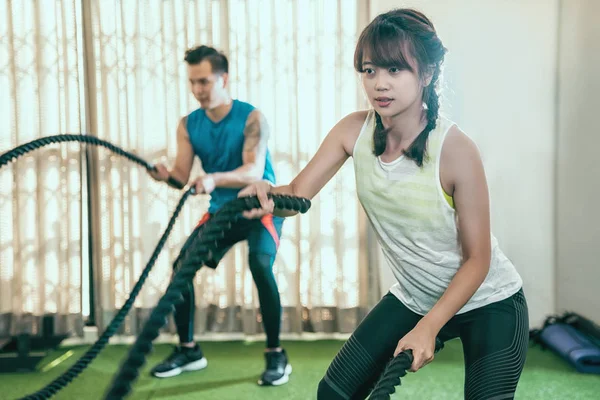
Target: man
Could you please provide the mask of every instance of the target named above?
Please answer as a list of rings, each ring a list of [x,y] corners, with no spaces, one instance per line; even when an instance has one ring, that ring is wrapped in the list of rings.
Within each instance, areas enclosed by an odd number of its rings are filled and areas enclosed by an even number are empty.
[[[249,184],[263,179],[275,184],[275,176],[267,144],[269,130],[262,113],[251,105],[231,98],[227,90],[228,76],[228,61],[225,55],[210,47],[200,46],[188,50],[185,55],[191,91],[201,107],[180,120],[177,130],[177,154],[174,167],[169,171],[164,165],[157,165],[157,171],[152,174],[156,180],[166,181],[169,175],[184,183],[188,183],[195,155],[199,157],[206,175],[194,181],[198,193],[211,194],[210,207],[184,245],[178,258],[174,264],[174,270],[178,269],[181,256],[192,243],[194,237],[198,236],[211,216],[227,202],[236,198],[239,190]],[[278,288],[272,269],[279,243],[283,218],[267,215],[260,220],[239,219],[224,240],[227,247],[205,264],[214,269],[228,250],[237,242],[247,239],[249,248],[249,266],[258,291],[263,324],[267,337],[265,353],[266,368],[258,381],[259,385],[281,385],[288,381],[291,369],[286,352],[280,346],[279,337],[281,321],[281,308]],[[168,358],[151,371],[155,377],[171,377],[186,371],[200,370],[207,366],[207,360],[193,338],[194,293],[191,281],[189,288],[183,295],[185,300],[175,308],[175,318],[180,344]]]

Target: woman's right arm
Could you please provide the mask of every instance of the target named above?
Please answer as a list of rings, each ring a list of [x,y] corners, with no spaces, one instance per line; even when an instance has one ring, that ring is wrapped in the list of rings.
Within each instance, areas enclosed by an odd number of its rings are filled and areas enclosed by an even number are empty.
[[[273,202],[267,199],[267,193],[289,195],[313,199],[331,178],[335,175],[351,154],[354,144],[366,117],[366,110],[350,114],[338,122],[330,131],[316,153],[303,170],[288,185],[273,187],[267,182],[259,182],[248,186],[240,192],[239,197],[257,195],[263,208],[249,211],[243,214],[248,218],[256,218],[269,213],[282,217],[295,215],[295,212],[283,210],[273,210]]]

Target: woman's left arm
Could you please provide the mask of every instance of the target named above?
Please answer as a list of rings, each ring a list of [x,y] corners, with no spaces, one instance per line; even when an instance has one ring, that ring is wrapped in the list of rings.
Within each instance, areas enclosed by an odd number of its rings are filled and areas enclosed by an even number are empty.
[[[443,186],[452,187],[454,203],[458,218],[458,229],[463,258],[461,266],[444,293],[435,305],[423,319],[422,323],[428,324],[436,333],[463,307],[474,294],[486,278],[489,270],[491,257],[491,240],[489,194],[482,160],[478,148],[472,140],[457,128],[453,127],[448,134],[443,147],[440,163],[440,173]]]
[[[394,353],[394,356],[407,349],[412,349],[414,358],[410,371],[414,372],[433,360],[435,339],[441,329],[468,301],[484,281],[489,270],[491,257],[491,237],[488,187],[481,158],[476,145],[466,135],[456,128],[452,128],[443,145],[440,168],[441,183],[447,193],[452,193],[458,218],[458,228],[463,257],[461,265],[444,293],[432,308],[417,324],[414,329],[400,340]]]

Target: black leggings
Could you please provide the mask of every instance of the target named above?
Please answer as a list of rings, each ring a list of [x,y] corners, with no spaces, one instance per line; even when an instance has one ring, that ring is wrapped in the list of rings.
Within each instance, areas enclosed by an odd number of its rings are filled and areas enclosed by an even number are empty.
[[[524,364],[528,347],[528,311],[526,302],[522,289],[512,296],[504,300],[454,316],[442,329],[438,336],[443,341],[459,337],[463,345],[465,369],[464,398],[470,400],[490,400],[513,399]],[[330,364],[325,376],[319,384],[317,398],[321,400],[356,399],[366,399],[376,383],[387,363],[391,358],[399,340],[412,330],[422,317],[408,309],[393,294],[388,293],[364,319]]]

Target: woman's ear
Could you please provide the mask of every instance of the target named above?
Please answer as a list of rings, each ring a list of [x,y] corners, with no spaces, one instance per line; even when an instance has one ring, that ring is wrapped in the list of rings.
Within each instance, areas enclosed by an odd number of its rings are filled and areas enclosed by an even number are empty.
[[[431,83],[433,78],[434,72],[434,67],[432,66],[428,68],[425,73],[422,80],[423,84],[424,87],[428,87]]]

